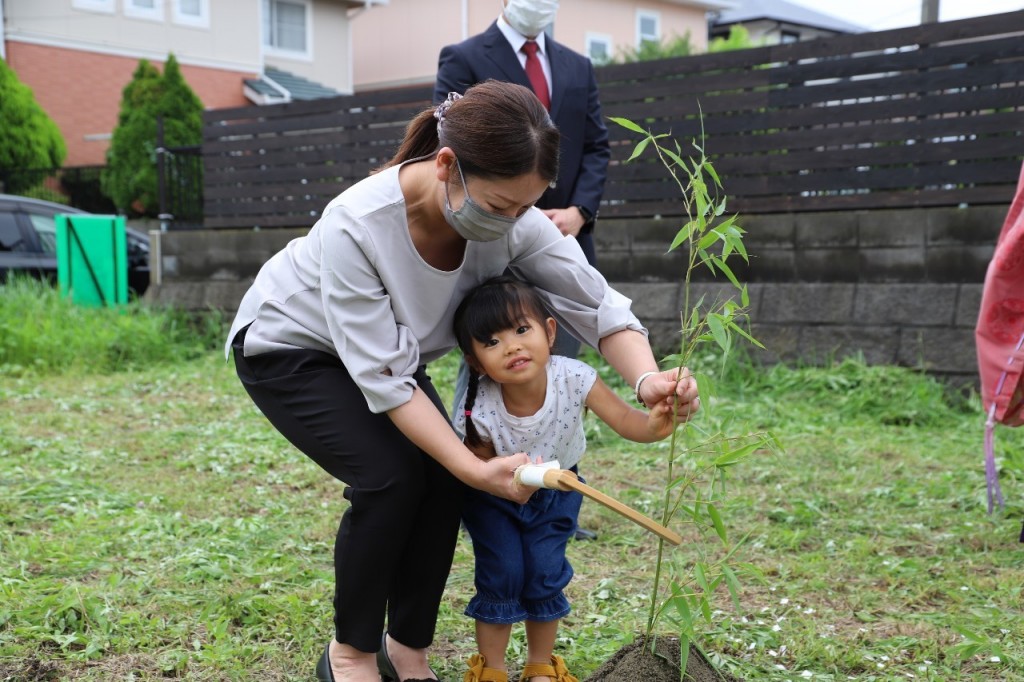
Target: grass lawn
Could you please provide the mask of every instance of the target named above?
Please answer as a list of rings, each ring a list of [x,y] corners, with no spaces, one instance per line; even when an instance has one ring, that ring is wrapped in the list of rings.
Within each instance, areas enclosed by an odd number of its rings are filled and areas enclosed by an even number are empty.
[[[0,680],[311,680],[316,659],[331,635],[332,545],[344,503],[341,486],[282,440],[256,410],[217,351],[192,360],[117,373],[0,374]],[[729,471],[729,503],[721,510],[732,536],[750,535],[736,557],[744,564],[738,610],[724,590],[700,643],[715,661],[747,680],[1024,680],[1024,545],[1018,543],[1024,496],[1024,433],[1001,428],[996,435],[1007,513],[986,514],[982,455],[983,421],[975,399],[948,398],[939,385],[909,372],[848,362],[828,370],[779,368],[735,373],[707,403],[695,429],[740,433],[769,430],[785,450],[755,455]],[[568,591],[575,610],[565,621],[558,648],[581,680],[645,626],[656,541],[642,529],[588,501],[580,521],[600,538],[569,546],[576,576]],[[589,418],[591,447],[581,467],[590,484],[652,515],[660,499],[667,444],[640,445],[624,442]],[[434,667],[447,680],[461,679],[464,658],[473,652],[472,622],[461,613],[472,592],[472,549],[461,541],[438,625]],[[447,392],[455,369],[449,356],[432,373]],[[668,556],[684,572],[695,558],[687,543]],[[522,650],[521,631],[514,642],[511,663]],[[658,631],[672,633],[672,621],[663,619]]]

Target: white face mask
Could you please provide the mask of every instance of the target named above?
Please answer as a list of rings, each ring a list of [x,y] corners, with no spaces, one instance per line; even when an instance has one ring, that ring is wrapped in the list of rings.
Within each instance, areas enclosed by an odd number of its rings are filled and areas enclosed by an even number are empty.
[[[532,38],[541,33],[545,28],[553,23],[559,4],[559,0],[507,0],[503,11],[504,15],[510,26],[523,35]]]

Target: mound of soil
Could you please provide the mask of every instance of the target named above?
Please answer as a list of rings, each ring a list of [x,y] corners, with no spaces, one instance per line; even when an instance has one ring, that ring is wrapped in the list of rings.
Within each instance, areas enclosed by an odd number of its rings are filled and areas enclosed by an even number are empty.
[[[643,637],[638,637],[634,642],[620,649],[590,676],[583,682],[679,682],[681,678],[680,673],[680,642],[678,638],[668,637],[658,637],[655,646],[655,656],[643,648]],[[717,670],[697,647],[691,644],[689,648],[685,680],[689,682],[743,682],[732,676]]]

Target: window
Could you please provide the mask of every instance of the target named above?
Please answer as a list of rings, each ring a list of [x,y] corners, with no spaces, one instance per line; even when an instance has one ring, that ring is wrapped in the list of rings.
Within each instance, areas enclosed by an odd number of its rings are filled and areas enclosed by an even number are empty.
[[[180,24],[208,28],[209,26],[209,0],[173,0],[173,22]]]
[[[310,43],[310,22],[311,8],[308,0],[263,0],[263,44],[272,51],[292,57],[299,56],[307,57],[311,54]]]
[[[115,0],[73,0],[72,5],[73,8],[107,13],[113,13],[115,10]]]
[[[0,213],[0,252],[7,251],[21,252],[26,251],[28,246],[25,242],[14,213]]]
[[[649,42],[660,44],[661,40],[660,17],[660,13],[644,10],[637,11],[637,35],[636,46],[640,47]]]
[[[29,213],[28,216],[39,240],[42,251],[48,255],[52,255],[56,254],[56,230],[55,219],[52,214],[41,214]]]
[[[585,37],[586,53],[594,65],[604,65],[611,61],[612,57],[612,37],[604,34],[587,33]]]
[[[789,30],[782,30],[780,34],[780,43],[784,44],[797,43],[800,39],[800,33],[795,31]]]
[[[125,16],[135,18],[164,22],[164,13],[163,0],[124,0],[124,12]]]

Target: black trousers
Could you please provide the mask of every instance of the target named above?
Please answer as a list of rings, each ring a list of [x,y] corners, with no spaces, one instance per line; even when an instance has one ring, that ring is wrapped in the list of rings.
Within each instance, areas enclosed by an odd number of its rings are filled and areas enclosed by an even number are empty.
[[[378,651],[387,613],[388,633],[408,647],[426,648],[432,642],[439,605],[452,562],[459,529],[464,485],[403,435],[386,414],[371,414],[361,392],[337,357],[320,351],[300,350],[275,351],[246,358],[241,351],[245,329],[233,341],[235,365],[240,380],[259,409],[291,443],[346,486],[344,497],[352,503],[342,516],[335,545],[335,638],[364,652]],[[414,375],[419,386],[445,415],[444,408],[423,367]]]

